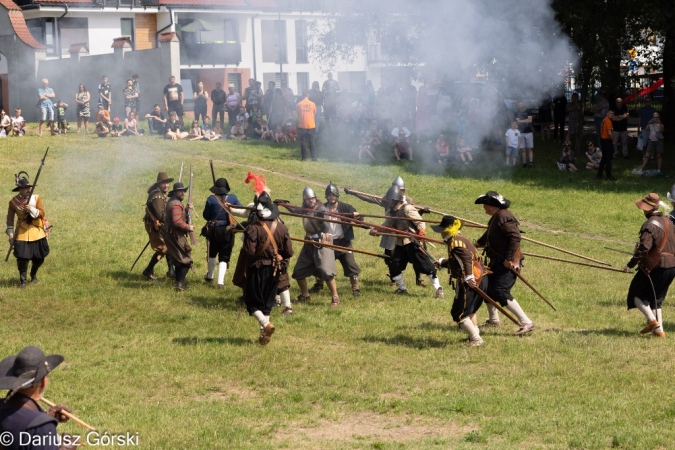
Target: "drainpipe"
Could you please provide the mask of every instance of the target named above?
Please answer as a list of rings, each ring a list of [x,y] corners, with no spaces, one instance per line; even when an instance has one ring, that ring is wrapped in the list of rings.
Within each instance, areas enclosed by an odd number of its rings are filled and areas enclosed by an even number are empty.
[[[156,32],[156,42],[158,46],[159,39],[159,35],[165,30],[169,28],[174,25],[174,15],[172,10],[171,7],[167,7],[168,12],[169,10],[170,16],[170,24]]]
[[[260,14],[255,14],[251,19],[252,40],[253,60],[253,78],[257,80],[257,63],[256,52],[255,29],[255,19]]]

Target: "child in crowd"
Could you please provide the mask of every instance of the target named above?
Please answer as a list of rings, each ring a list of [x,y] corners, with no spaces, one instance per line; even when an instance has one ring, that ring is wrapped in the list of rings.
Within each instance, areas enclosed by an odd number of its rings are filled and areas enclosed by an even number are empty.
[[[241,122],[236,122],[234,126],[231,130],[230,133],[230,139],[244,140],[247,139],[245,131]]]
[[[217,120],[214,125],[214,132],[217,137],[217,139],[227,140],[227,138],[224,134],[221,126],[219,122]]]
[[[464,137],[460,135],[457,139],[457,143],[456,147],[458,160],[462,161],[466,164],[473,162],[472,152],[472,147],[466,144]]]
[[[113,119],[113,123],[110,132],[111,137],[119,137],[123,134],[124,129],[121,123],[120,125],[120,120],[117,116]]]
[[[263,140],[273,140],[274,138],[274,134],[273,132],[268,125],[268,124],[267,120],[262,120],[262,125],[261,129],[262,133],[261,132],[260,138]]]
[[[66,111],[68,106],[65,102],[61,101],[54,102],[54,106],[58,122],[58,133],[59,135],[63,134],[64,136],[67,135],[68,124],[66,116]]]
[[[203,135],[202,134],[202,130],[199,125],[199,122],[196,120],[194,120],[189,131],[188,138],[192,141],[198,140],[202,140]]]
[[[6,114],[4,110],[0,110],[0,137],[6,137],[10,135],[12,127],[12,122],[10,116]]]
[[[181,130],[180,120],[178,118],[176,111],[171,111],[169,118],[166,123],[165,134],[165,139],[177,140],[184,139],[188,137],[188,133]]]
[[[288,121],[286,124],[285,132],[286,138],[288,143],[293,143],[297,141],[297,130],[292,122]]]
[[[511,127],[505,132],[506,140],[506,165],[509,166],[510,165],[515,166],[517,162],[518,156],[518,152],[520,137],[520,132],[518,129],[518,123],[515,121],[511,121]],[[510,164],[509,162],[511,157],[512,163]]]
[[[377,121],[373,120],[370,125],[369,129],[367,130],[366,135],[368,138],[371,146],[377,146],[381,144],[383,134],[382,130],[377,128]]]
[[[250,117],[244,106],[241,106],[238,114],[236,118],[236,123],[239,123],[243,129],[245,133],[248,132],[249,128],[249,119]]]
[[[560,170],[565,170],[575,172],[578,170],[574,164],[574,153],[571,149],[571,145],[570,141],[565,141],[564,145],[559,157],[558,164]]]
[[[99,103],[98,106],[96,127],[95,132],[98,136],[102,138],[107,136],[110,131],[110,118],[109,111],[104,109],[104,105]]]
[[[440,133],[436,141],[435,146],[435,151],[434,158],[439,164],[448,163],[450,162],[449,142],[448,142],[443,133]]]
[[[21,114],[21,109],[16,107],[15,112],[15,116],[11,118],[12,126],[12,132],[14,136],[20,137],[25,135],[25,121]]]
[[[587,149],[586,154],[588,161],[585,168],[595,170],[599,169],[600,164],[602,157],[602,153],[600,149],[596,147],[592,141],[587,141]]]
[[[201,125],[201,129],[203,140],[207,140],[209,141],[216,140],[220,137],[216,135],[216,134],[210,123],[210,118],[206,115],[203,120],[203,124]]]
[[[274,139],[276,143],[279,143],[283,141],[283,142],[288,143],[286,136],[283,131],[281,126],[277,126],[274,135]]]
[[[392,147],[397,161],[399,161],[403,158],[404,159],[413,160],[413,155],[411,143],[409,137],[406,137],[406,133],[404,129],[400,129],[398,132],[398,136],[393,142]]]
[[[251,106],[249,123],[250,121],[251,125],[256,123],[258,118],[262,118],[262,115],[256,105],[252,105],[254,106]]]

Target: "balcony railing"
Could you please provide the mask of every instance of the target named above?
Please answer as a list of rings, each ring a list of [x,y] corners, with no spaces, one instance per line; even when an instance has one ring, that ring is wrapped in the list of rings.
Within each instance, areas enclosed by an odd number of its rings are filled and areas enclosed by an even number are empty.
[[[241,43],[180,43],[180,53],[181,65],[208,65],[239,64],[241,61]]]

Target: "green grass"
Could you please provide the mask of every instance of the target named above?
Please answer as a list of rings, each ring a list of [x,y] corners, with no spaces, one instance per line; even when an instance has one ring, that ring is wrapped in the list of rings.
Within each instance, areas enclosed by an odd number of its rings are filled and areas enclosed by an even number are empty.
[[[365,449],[539,449],[670,448],[675,440],[675,403],[672,398],[674,311],[669,298],[664,308],[666,340],[656,340],[637,334],[644,321],[638,313],[624,308],[629,275],[527,258],[523,274],[559,308],[555,313],[519,282],[513,292],[538,327],[530,337],[516,338],[510,325],[484,334],[485,346],[472,349],[461,347],[462,334],[449,318],[452,293],[446,286],[446,300],[434,300],[431,288],[410,287],[409,297],[392,297],[382,260],[357,255],[362,270],[362,298],[351,299],[347,278],[337,278],[342,304],[332,310],[328,293],[314,295],[310,304],[295,304],[292,318],[272,312],[277,332],[267,348],[256,344],[258,324],[244,312],[237,320],[237,296],[229,271],[224,292],[201,281],[206,269],[204,240],[193,249],[197,274],[189,274],[190,292],[176,293],[165,279],[150,284],[140,276],[147,254],[131,274],[128,269],[147,240],[141,220],[146,189],[160,170],[176,177],[181,159],[195,167],[196,226],[202,227],[201,210],[212,182],[207,159],[214,158],[218,175],[227,177],[234,193],[245,203],[253,197],[243,181],[251,166],[262,167],[274,197],[300,203],[302,188],[308,183],[321,195],[327,181],[383,195],[396,175],[402,175],[414,200],[477,221],[488,221],[473,199],[492,188],[509,198],[527,236],[581,252],[622,267],[627,258],[602,247],[630,250],[643,217],[632,201],[653,190],[665,197],[671,180],[631,176],[638,159],[615,161],[617,182],[598,182],[590,171],[560,173],[553,165],[558,148],[536,142],[536,169],[503,169],[501,151],[479,153],[477,165],[445,169],[426,162],[421,149],[414,164],[394,162],[382,152],[374,163],[356,163],[357,146],[323,140],[317,163],[299,162],[297,147],[246,143],[171,142],[152,137],[108,139],[73,135],[0,140],[0,175],[9,201],[13,173],[26,169],[33,177],[46,145],[52,147],[38,187],[54,229],[40,284],[19,291],[14,258],[4,265],[0,281],[4,328],[0,356],[12,355],[30,343],[67,359],[51,376],[46,398],[70,405],[81,418],[108,433],[138,432],[142,449],[306,448]],[[356,247],[378,252],[378,240],[357,229]],[[345,195],[340,198],[367,213],[381,214],[383,210]],[[524,251],[567,257],[526,242]],[[293,235],[303,235],[298,220],[286,221]],[[62,430],[79,434],[78,425],[66,424]],[[479,237],[475,229],[465,229],[469,238]],[[407,270],[406,280],[413,285],[412,269]],[[445,249],[430,249],[437,258]]]

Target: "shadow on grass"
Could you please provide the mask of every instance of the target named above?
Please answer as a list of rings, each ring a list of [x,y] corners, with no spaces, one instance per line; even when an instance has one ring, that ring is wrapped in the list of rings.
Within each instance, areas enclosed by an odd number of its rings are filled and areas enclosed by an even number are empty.
[[[159,279],[153,281],[142,275],[142,269],[138,270],[136,267],[134,272],[119,270],[106,272],[107,276],[119,282],[120,285],[126,287],[143,287],[155,285],[162,285],[173,286],[173,280],[168,278],[163,275],[159,275]]]
[[[210,344],[227,344],[239,346],[247,345],[251,344],[252,340],[239,337],[205,337],[201,338],[197,337],[180,337],[172,339],[172,343],[185,346],[189,345]]]
[[[222,296],[213,297],[205,296],[190,296],[189,304],[197,306],[202,308],[209,309],[220,309],[233,311],[237,311],[239,308],[239,304],[236,299]],[[245,310],[245,306],[243,309]]]
[[[415,329],[424,330],[433,330],[448,331],[452,326],[451,324],[447,324],[431,322],[423,322],[414,327]],[[410,329],[410,326],[399,326],[398,329],[403,330]]]
[[[446,341],[442,341],[434,339],[415,338],[413,337],[400,334],[395,335],[397,336],[389,337],[367,336],[361,339],[365,342],[370,343],[383,343],[387,345],[395,345],[418,349],[439,348],[445,348],[449,343]]]
[[[553,328],[545,331],[560,334],[573,334],[585,336],[592,335],[601,335],[613,337],[625,337],[636,336],[636,332],[621,329],[613,328],[596,329],[578,330],[566,330]]]

